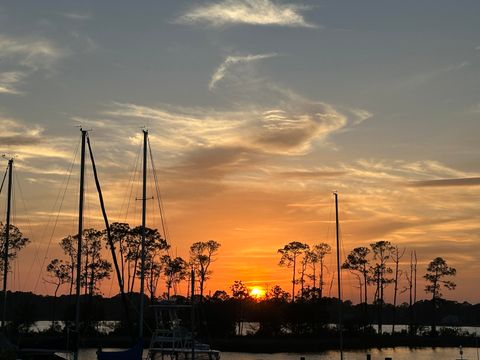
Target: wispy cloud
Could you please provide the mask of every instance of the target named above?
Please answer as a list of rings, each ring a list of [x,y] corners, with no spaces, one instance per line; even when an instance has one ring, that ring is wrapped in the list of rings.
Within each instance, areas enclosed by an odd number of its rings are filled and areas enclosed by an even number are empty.
[[[50,41],[46,39],[38,38],[19,38],[6,36],[0,34],[0,56],[3,64],[15,70],[12,71],[0,73],[0,93],[15,94],[20,94],[23,92],[18,89],[18,85],[34,72],[41,70],[51,70],[52,66],[60,59],[68,54],[68,52],[59,48]]]
[[[39,143],[41,140],[41,135],[44,129],[37,125],[30,127],[17,121],[12,119],[6,118],[0,116],[0,127],[2,131],[0,135],[0,142],[2,146],[30,145]]]
[[[450,73],[454,73],[462,70],[471,65],[471,61],[463,61],[435,69],[426,71],[422,73],[415,74],[406,78],[399,83],[399,87],[414,87],[423,85],[435,80]]]
[[[67,55],[66,51],[61,49],[48,40],[40,38],[16,38],[3,35],[0,35],[0,57],[4,59],[8,59],[15,63],[24,66],[33,70],[37,70],[41,68],[46,69],[50,68],[57,60]]]
[[[16,89],[16,85],[20,83],[26,75],[22,72],[18,71],[14,71],[12,72],[8,72],[0,73],[0,93],[14,94],[18,94],[22,92]]]
[[[210,109],[195,108],[153,107],[130,104],[115,103],[112,109],[106,111],[104,115],[112,116],[127,119],[137,118],[155,126],[162,126],[164,134],[161,141],[163,146],[178,151],[188,151],[201,148],[222,148],[229,147],[245,149],[255,153],[263,153],[291,155],[308,152],[314,141],[320,141],[326,139],[329,135],[347,125],[347,118],[331,105],[319,102],[308,101],[304,99],[303,102],[284,104],[281,109],[263,109],[256,107],[251,107],[236,111],[217,111]]]
[[[72,12],[69,12],[61,14],[66,18],[73,20],[83,21],[87,21],[92,19],[92,15],[87,13],[80,13]]]
[[[261,54],[241,56],[228,56],[217,69],[212,76],[209,85],[209,89],[213,90],[216,84],[226,76],[229,68],[237,64],[245,64],[256,61],[273,57],[278,56],[274,52],[269,54]]]
[[[318,26],[306,21],[301,12],[307,9],[306,7],[294,4],[280,4],[270,0],[225,0],[221,2],[215,2],[207,5],[195,7],[178,18],[176,22],[187,24],[193,24],[202,23],[217,27],[232,24],[267,25],[314,28]]]
[[[70,159],[71,155],[65,149],[70,146],[71,141],[59,138],[53,143],[45,141],[44,128],[37,124],[28,124],[21,121],[0,115],[0,127],[2,130],[0,134],[0,154],[7,154],[17,156],[16,166],[21,169],[32,174],[59,174],[58,164],[52,163],[52,160],[56,160],[61,159],[65,160]]]
[[[356,117],[356,120],[354,122],[355,124],[359,124],[373,117],[373,113],[370,112],[364,109],[351,109],[350,112],[351,113]]]

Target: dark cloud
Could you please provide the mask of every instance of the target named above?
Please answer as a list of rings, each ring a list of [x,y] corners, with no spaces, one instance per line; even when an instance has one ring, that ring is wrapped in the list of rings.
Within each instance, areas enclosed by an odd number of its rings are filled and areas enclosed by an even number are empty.
[[[445,187],[468,186],[475,186],[480,185],[480,177],[474,177],[470,178],[465,178],[443,179],[432,180],[420,181],[413,181],[406,184],[411,187]]]
[[[265,132],[259,136],[257,140],[259,144],[267,146],[268,148],[272,148],[277,149],[283,151],[294,150],[302,146],[310,141],[316,134],[316,128],[313,124],[309,124],[309,125],[302,128],[292,129],[284,129],[276,131]]]
[[[198,148],[186,154],[182,163],[174,168],[174,171],[183,178],[189,178],[193,176],[198,176],[203,179],[220,179],[229,173],[239,170],[245,171],[245,169],[259,162],[260,155],[245,147],[236,147],[221,146],[209,148]]]

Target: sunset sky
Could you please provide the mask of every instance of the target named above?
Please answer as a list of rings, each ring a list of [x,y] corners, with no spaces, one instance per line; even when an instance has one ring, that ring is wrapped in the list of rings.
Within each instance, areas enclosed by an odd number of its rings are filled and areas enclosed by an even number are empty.
[[[377,240],[388,240],[399,247],[418,251],[420,277],[431,259],[440,255],[458,270],[456,292],[444,294],[449,298],[479,303],[478,282],[480,247],[480,1],[386,1],[207,0],[203,1],[28,1],[3,2],[0,6],[0,152],[16,155],[15,223],[32,241],[15,262],[10,289],[52,294],[52,287],[44,283],[46,265],[51,258],[62,256],[57,242],[67,234],[75,234],[78,184],[77,165],[66,187],[66,175],[80,140],[79,126],[89,128],[110,220],[140,224],[139,186],[129,195],[132,172],[141,143],[141,127],[148,127],[165,209],[173,252],[186,258],[191,242],[214,239],[222,244],[206,291],[227,290],[235,279],[266,288],[278,284],[290,292],[290,269],[279,267],[277,250],[290,241],[334,243],[334,212],[332,190],[339,191],[343,256],[356,246],[365,246]],[[87,190],[86,227],[103,227],[89,168]],[[345,297],[358,302],[355,278],[345,272]],[[155,200],[149,202],[149,227],[160,227]],[[101,287],[105,295],[116,294],[116,282],[108,280]],[[333,256],[327,258],[329,280],[336,266]],[[4,222],[5,195],[2,191],[0,213]],[[337,290],[328,283],[326,294],[334,296]],[[409,259],[405,256],[401,264],[406,271]],[[63,206],[58,206],[65,190]]]

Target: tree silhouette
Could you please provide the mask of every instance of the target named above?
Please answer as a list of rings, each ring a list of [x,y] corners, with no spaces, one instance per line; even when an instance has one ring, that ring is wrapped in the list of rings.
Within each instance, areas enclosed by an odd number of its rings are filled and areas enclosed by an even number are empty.
[[[319,271],[319,276],[318,291],[319,299],[322,299],[323,295],[323,287],[325,284],[324,279],[325,259],[326,255],[330,254],[331,252],[331,247],[329,244],[325,243],[320,243],[313,246],[312,253],[314,254],[318,261],[320,266]],[[316,286],[314,280],[314,287]]]
[[[389,241],[381,240],[370,245],[376,261],[375,267],[371,268],[372,277],[370,281],[375,283],[377,288],[376,291],[376,298],[378,309],[378,332],[382,334],[382,320],[384,300],[384,291],[386,286],[394,280],[386,276],[394,271],[386,265],[394,248]]]
[[[98,289],[98,283],[104,279],[109,278],[112,270],[112,266],[110,262],[104,259],[103,259],[101,250],[102,248],[102,232],[92,228],[83,230],[83,239],[82,254],[84,258],[84,264],[81,279],[81,283],[85,289],[85,295],[89,294],[92,297]]]
[[[396,314],[397,298],[399,279],[403,273],[399,268],[399,264],[401,259],[405,253],[406,249],[404,248],[401,252],[398,247],[396,245],[392,251],[392,256],[395,266],[393,283],[394,283],[393,309],[392,332],[392,336],[395,332],[396,318]],[[406,287],[401,293],[407,290]]]
[[[46,269],[48,273],[49,278],[44,280],[51,284],[55,285],[54,296],[56,299],[60,286],[66,283],[70,282],[70,266],[59,259],[55,258],[47,265]]]
[[[295,294],[296,272],[296,268],[297,258],[302,254],[308,249],[308,245],[297,241],[293,241],[285,245],[282,249],[278,249],[277,253],[281,254],[281,258],[279,262],[279,266],[293,267],[292,276],[292,302],[294,302]]]
[[[285,291],[278,285],[274,285],[271,289],[269,289],[265,297],[268,300],[273,300],[282,302],[287,301],[290,295]]]
[[[170,292],[173,286],[174,295],[177,295],[178,285],[181,281],[186,279],[188,275],[188,264],[182,257],[171,258],[167,255],[162,257],[162,262],[164,265],[164,274],[166,278],[167,295],[167,299],[171,298],[170,297]]]
[[[241,300],[246,299],[250,297],[248,289],[241,280],[235,280],[231,287],[232,296],[234,299]]]
[[[368,286],[369,264],[368,256],[371,250],[366,247],[357,247],[352,250],[345,261],[342,265],[342,268],[355,272],[359,274],[363,277],[364,295],[363,303],[368,304],[368,295],[367,290]]]
[[[131,235],[128,239],[128,245],[127,259],[129,262],[129,267],[128,271],[131,282],[129,287],[129,291],[133,291],[136,277],[140,278],[141,250],[142,227],[139,226],[132,229],[130,233]],[[151,275],[147,272],[148,262],[155,263],[159,261],[157,258],[163,250],[167,250],[170,246],[161,236],[157,229],[153,229],[146,227],[145,232],[145,276],[148,277]],[[151,273],[155,277],[149,280],[151,284],[160,273]],[[149,267],[153,270],[156,266],[153,265]]]
[[[301,298],[303,301],[305,294],[305,277],[308,265],[309,265],[311,258],[310,260],[309,251],[310,249],[308,244],[304,244],[306,245],[305,251],[304,249],[302,260],[301,258],[301,266],[299,272],[300,278],[296,281],[300,284],[301,288],[300,295],[301,293]]]
[[[26,246],[27,246],[30,241],[28,238],[24,237],[21,231],[15,226],[10,224],[9,229],[9,237],[8,252],[7,256],[8,260],[8,270],[10,270],[12,260],[16,259],[18,252]],[[1,251],[0,260],[0,274],[3,274],[4,268],[4,257],[6,234],[6,225],[0,222],[0,253]]]
[[[72,295],[75,279],[75,275],[77,255],[77,251],[76,247],[78,236],[76,235],[68,235],[60,241],[60,246],[65,254],[69,257],[69,261],[64,263],[68,266],[70,273],[70,282],[69,295]]]
[[[356,273],[363,278],[364,294],[364,301],[363,312],[364,322],[366,326],[368,315],[368,287],[369,265],[368,255],[370,254],[370,249],[366,247],[357,247],[352,250],[345,261],[342,265],[342,268]]]
[[[245,311],[244,304],[244,300],[250,299],[250,297],[248,289],[241,280],[235,280],[231,287],[231,290],[233,299],[237,300],[237,318],[236,325],[238,334],[243,334],[244,313]]]
[[[432,302],[434,311],[432,327],[432,334],[436,334],[436,321],[435,317],[437,301],[439,299],[442,297],[441,289],[442,287],[448,290],[455,290],[456,285],[453,281],[449,280],[443,280],[445,277],[454,276],[456,275],[456,269],[448,266],[446,261],[442,257],[437,257],[429,263],[427,269],[427,273],[423,276],[426,280],[427,284],[425,288],[426,293],[432,294]]]
[[[200,292],[201,299],[203,298],[204,284],[209,278],[212,272],[209,268],[212,262],[215,260],[214,257],[217,253],[219,248],[220,248],[221,244],[213,240],[210,240],[206,242],[196,242],[190,246],[190,262],[194,270],[199,282]]]
[[[70,274],[70,266],[59,259],[55,258],[48,264],[46,268],[48,275],[48,279],[45,279],[45,281],[51,284],[55,285],[54,296],[54,300],[52,322],[52,329],[55,329],[55,315],[57,294],[60,286],[71,281]]]
[[[121,276],[123,284],[125,284],[125,265],[126,255],[128,251],[128,245],[132,236],[132,230],[128,223],[123,223],[115,222],[110,225],[110,231],[111,239],[114,245],[116,251],[118,247],[118,253],[120,257],[120,266]],[[104,229],[103,234],[104,239],[106,240],[107,233]],[[109,245],[107,241],[106,247],[109,248]]]

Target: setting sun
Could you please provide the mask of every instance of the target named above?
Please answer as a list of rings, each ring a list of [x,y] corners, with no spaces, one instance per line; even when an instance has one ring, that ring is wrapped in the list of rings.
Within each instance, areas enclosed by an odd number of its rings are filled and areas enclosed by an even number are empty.
[[[250,296],[256,299],[260,299],[264,297],[265,297],[266,291],[262,288],[258,286],[257,286],[250,288]]]

